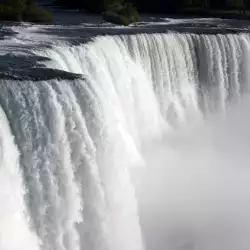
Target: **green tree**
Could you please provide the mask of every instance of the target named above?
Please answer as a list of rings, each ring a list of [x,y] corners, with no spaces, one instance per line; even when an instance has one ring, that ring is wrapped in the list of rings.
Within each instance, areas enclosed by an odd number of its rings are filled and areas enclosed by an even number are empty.
[[[236,9],[241,9],[241,10],[245,9],[245,5],[244,0],[227,0],[227,5],[229,8]]]
[[[202,0],[201,3],[201,7],[204,9],[206,9],[210,8],[210,4],[211,6],[210,1],[211,0]]]
[[[121,1],[120,0],[116,0],[114,1],[107,1],[105,7],[105,9],[111,11],[120,12],[124,7]]]
[[[42,22],[50,22],[52,18],[51,14],[43,8],[37,5],[34,1],[35,0],[7,0],[5,3],[0,5],[0,20],[19,21]]]

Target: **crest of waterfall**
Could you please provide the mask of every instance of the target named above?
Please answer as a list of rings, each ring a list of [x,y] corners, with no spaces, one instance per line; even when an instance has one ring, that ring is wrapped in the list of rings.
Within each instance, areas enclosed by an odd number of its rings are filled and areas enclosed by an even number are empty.
[[[40,249],[45,250],[139,250],[148,249],[145,245],[147,233],[143,234],[143,226],[135,188],[132,178],[131,169],[147,168],[147,154],[163,140],[164,136],[186,126],[198,123],[213,113],[225,113],[229,104],[239,101],[243,93],[248,93],[249,87],[250,43],[248,35],[212,35],[174,34],[144,34],[96,37],[89,43],[76,46],[62,45],[43,50],[35,50],[35,54],[49,58],[45,63],[46,67],[83,75],[84,79],[37,81],[2,81],[0,88],[1,121],[0,130],[0,180],[6,188],[0,190],[0,196],[4,206],[0,208],[0,250]],[[149,190],[148,196],[154,196]]]

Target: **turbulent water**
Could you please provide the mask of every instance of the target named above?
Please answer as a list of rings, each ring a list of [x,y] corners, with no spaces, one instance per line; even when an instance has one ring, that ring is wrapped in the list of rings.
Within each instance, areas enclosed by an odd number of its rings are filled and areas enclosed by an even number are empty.
[[[169,33],[105,36],[97,37],[82,45],[70,45],[66,42],[46,48],[34,48],[32,54],[50,59],[43,62],[44,67],[75,74],[75,79],[49,79],[45,81],[2,79],[0,87],[0,178],[1,182],[0,197],[0,250],[161,250],[165,249],[202,250],[244,250],[250,248],[250,210],[249,127],[248,108],[250,104],[248,96],[250,75],[250,38],[248,34],[205,35]]]

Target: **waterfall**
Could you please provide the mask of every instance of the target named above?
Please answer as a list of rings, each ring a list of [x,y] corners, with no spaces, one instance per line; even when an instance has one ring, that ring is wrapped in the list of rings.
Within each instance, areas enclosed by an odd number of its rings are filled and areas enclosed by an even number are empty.
[[[45,250],[153,250],[163,249],[167,246],[171,249],[163,230],[171,231],[171,223],[168,217],[180,216],[180,223],[188,224],[193,204],[197,209],[197,199],[209,206],[201,197],[192,199],[192,193],[186,193],[192,202],[175,200],[177,196],[182,197],[185,188],[192,182],[191,192],[207,181],[208,183],[201,195],[207,195],[207,189],[213,190],[215,166],[220,160],[214,157],[214,152],[206,142],[218,134],[217,127],[222,127],[223,119],[218,124],[208,119],[213,115],[225,115],[230,105],[238,103],[249,91],[250,40],[247,34],[231,35],[204,35],[172,33],[168,34],[148,34],[105,36],[96,37],[89,43],[72,46],[66,43],[45,49],[37,49],[32,52],[37,55],[46,57],[45,67],[83,75],[75,80],[56,79],[45,81],[18,81],[2,80],[0,87],[0,115],[1,119],[0,132],[1,163],[0,178],[3,187],[0,191],[1,202],[9,201],[0,209],[0,250],[40,249]],[[162,214],[161,234],[150,223],[148,204],[164,209],[155,213]],[[184,189],[176,190],[171,178],[178,178],[183,173]],[[201,158],[210,154],[211,160],[204,163],[201,169],[195,167],[201,164]],[[200,148],[200,158],[193,152],[192,148]],[[215,130],[214,135],[209,134],[208,127]],[[216,249],[212,245],[206,248],[202,245],[201,249]],[[185,161],[187,165],[186,169],[179,168]],[[204,122],[207,118],[209,125],[204,127]],[[200,176],[199,182],[195,178],[195,174]],[[181,206],[187,204],[183,213]],[[201,138],[192,138],[197,133]],[[183,149],[190,147],[190,152]],[[197,217],[205,215],[197,213]],[[156,222],[156,218],[152,216],[152,220]],[[166,229],[162,227],[166,222]],[[221,134],[226,133],[221,129]]]

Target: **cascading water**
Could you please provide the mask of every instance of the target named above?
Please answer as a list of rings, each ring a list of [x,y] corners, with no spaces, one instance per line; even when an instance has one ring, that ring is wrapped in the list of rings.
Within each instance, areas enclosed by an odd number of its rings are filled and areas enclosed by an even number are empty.
[[[82,79],[38,81],[3,81],[0,86],[1,122],[0,128],[1,164],[0,175],[2,186],[0,193],[2,205],[0,209],[0,250],[38,249],[45,250],[134,250],[193,249],[206,250],[225,249],[240,250],[247,249],[250,245],[244,237],[250,224],[244,216],[244,228],[239,214],[247,215],[248,205],[244,211],[232,208],[230,201],[238,198],[239,207],[250,199],[243,195],[249,181],[244,171],[239,176],[233,169],[233,161],[237,162],[244,156],[243,164],[247,165],[247,141],[244,133],[235,133],[233,138],[240,144],[235,149],[228,134],[246,130],[249,123],[245,117],[243,127],[237,123],[243,115],[237,117],[229,114],[247,114],[247,109],[227,107],[239,102],[248,91],[250,43],[249,35],[139,34],[131,35],[98,37],[86,44],[77,46],[62,45],[43,50],[35,50],[35,54],[49,58],[46,67],[83,75]],[[223,228],[232,209],[235,213],[241,229],[232,224],[242,237],[240,243],[236,240],[226,246],[222,236],[210,230]],[[229,182],[234,184],[228,190]]]

